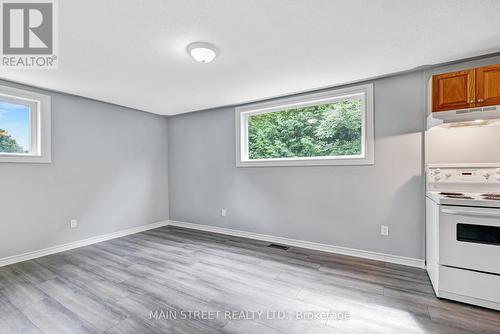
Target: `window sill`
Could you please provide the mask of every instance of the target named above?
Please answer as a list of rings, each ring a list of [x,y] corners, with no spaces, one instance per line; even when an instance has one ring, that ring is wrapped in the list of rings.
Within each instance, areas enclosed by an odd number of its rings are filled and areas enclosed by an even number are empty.
[[[236,161],[236,167],[281,167],[314,166],[340,166],[373,165],[374,161],[373,157],[364,157],[354,158],[350,157],[348,158],[332,158],[316,159],[312,158],[302,159],[278,159],[260,160],[256,160]]]
[[[14,154],[0,154],[0,163],[51,163],[51,158],[52,157],[48,156],[28,155]]]

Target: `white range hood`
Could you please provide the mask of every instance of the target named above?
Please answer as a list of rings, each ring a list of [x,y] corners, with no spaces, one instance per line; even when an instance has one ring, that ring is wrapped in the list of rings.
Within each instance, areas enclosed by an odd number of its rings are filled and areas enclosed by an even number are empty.
[[[474,126],[496,125],[500,124],[500,105],[492,106],[455,110],[432,112],[427,119],[427,129],[436,128],[450,128]]]

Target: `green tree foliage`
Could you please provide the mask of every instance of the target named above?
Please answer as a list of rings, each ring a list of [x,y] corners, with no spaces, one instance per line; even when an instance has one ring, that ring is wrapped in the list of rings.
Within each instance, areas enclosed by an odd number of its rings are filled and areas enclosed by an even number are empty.
[[[11,136],[7,131],[0,129],[0,152],[11,153],[23,153],[25,152],[21,146],[17,143],[15,139],[11,137]]]
[[[361,108],[362,104],[361,100],[349,100],[334,103],[286,110],[282,111],[250,116],[248,121],[249,141],[249,159],[283,158],[290,157],[337,156],[361,154],[361,133],[362,115]]]

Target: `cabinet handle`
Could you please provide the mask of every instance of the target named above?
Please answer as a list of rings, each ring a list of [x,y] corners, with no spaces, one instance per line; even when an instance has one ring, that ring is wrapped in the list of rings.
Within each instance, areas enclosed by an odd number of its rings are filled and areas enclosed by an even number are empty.
[[[470,100],[469,104],[470,103],[471,104],[475,102],[474,100]]]
[[[482,103],[480,102],[484,102],[484,99],[478,99],[477,102]]]

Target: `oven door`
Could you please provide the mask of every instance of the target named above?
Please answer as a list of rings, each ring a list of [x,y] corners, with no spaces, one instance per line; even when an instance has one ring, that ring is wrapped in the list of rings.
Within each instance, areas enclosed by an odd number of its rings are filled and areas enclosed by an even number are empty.
[[[490,273],[500,274],[500,209],[467,207],[453,206],[441,206],[439,216],[439,264],[442,265],[468,269]]]

